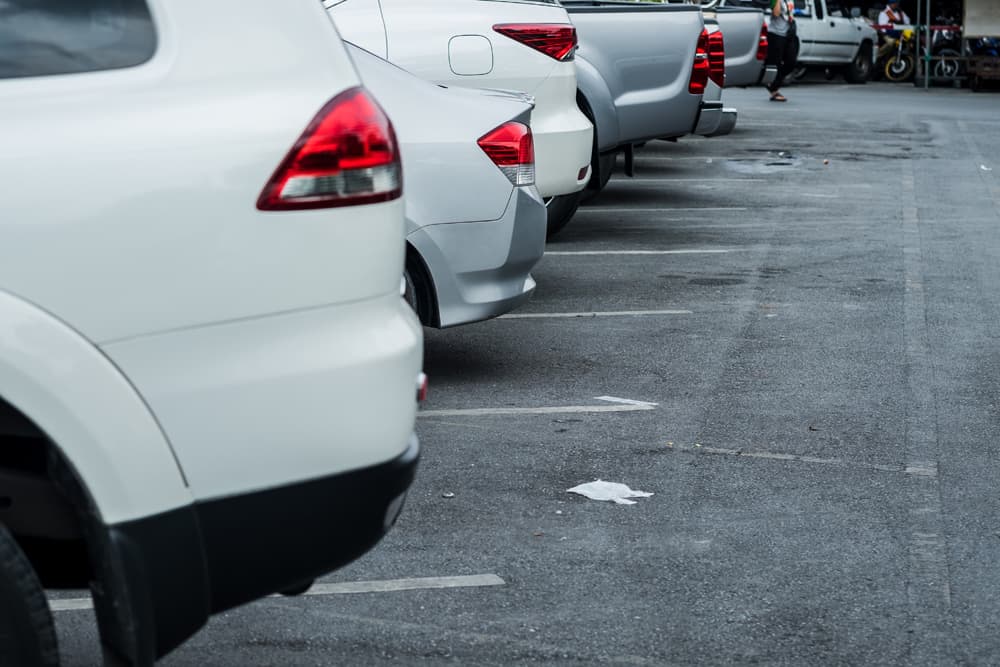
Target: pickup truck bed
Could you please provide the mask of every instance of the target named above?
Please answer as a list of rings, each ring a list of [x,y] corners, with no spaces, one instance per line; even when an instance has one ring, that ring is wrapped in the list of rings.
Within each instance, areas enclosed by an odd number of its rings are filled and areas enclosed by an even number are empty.
[[[720,7],[713,10],[705,10],[706,18],[715,18],[723,33],[725,52],[725,87],[743,87],[755,85],[761,80],[764,71],[765,63],[763,59],[757,59],[757,55],[761,32],[765,24],[763,12],[759,9],[738,7]]]
[[[591,114],[595,127],[597,150],[602,153],[653,139],[678,137],[691,132],[696,124],[702,96],[689,93],[688,88],[697,43],[704,24],[698,5],[672,5],[600,0],[563,0],[563,4],[578,31],[579,49],[576,56],[578,86],[585,111]]]

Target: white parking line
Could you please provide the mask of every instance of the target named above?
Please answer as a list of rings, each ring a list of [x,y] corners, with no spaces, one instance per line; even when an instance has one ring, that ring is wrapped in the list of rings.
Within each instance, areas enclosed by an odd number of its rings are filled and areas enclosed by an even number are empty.
[[[937,477],[937,470],[928,466],[910,465],[905,466],[895,465],[876,464],[852,461],[836,458],[824,458],[776,452],[739,450],[704,446],[700,445],[686,445],[668,444],[667,448],[686,453],[772,460],[844,467],[860,468],[885,472],[891,472],[923,477]]]
[[[668,207],[646,208],[624,207],[588,207],[581,207],[574,215],[578,215],[590,212],[602,212],[606,213],[611,212],[642,212],[646,213],[651,212],[661,213],[672,212],[725,212],[732,211],[737,212],[750,210],[746,207]]]
[[[317,596],[368,593],[379,593],[416,590],[500,586],[507,583],[495,573],[463,576],[412,578],[317,584],[313,585],[303,596]],[[93,609],[92,598],[65,598],[63,599],[50,599],[49,603],[51,611],[75,611]]]
[[[417,418],[460,416],[469,416],[561,414],[600,413],[646,411],[655,409],[658,404],[649,402],[606,396],[602,396],[594,399],[613,403],[613,405],[522,407],[477,408],[462,409],[420,410],[417,414]]]
[[[564,251],[546,251],[545,256],[579,256],[602,255],[676,255],[699,254],[723,254],[733,252],[737,252],[742,249],[676,249],[674,250],[618,250]]]
[[[610,183],[636,183],[640,184],[653,183],[678,182],[678,183],[699,182],[762,182],[769,179],[755,178],[719,177],[691,178],[676,178],[669,176],[664,176],[660,178],[631,178],[627,177],[611,179]]]
[[[691,310],[646,310],[642,311],[612,311],[545,313],[509,313],[501,316],[496,319],[537,319],[560,318],[585,318],[608,317],[631,317],[692,314]]]

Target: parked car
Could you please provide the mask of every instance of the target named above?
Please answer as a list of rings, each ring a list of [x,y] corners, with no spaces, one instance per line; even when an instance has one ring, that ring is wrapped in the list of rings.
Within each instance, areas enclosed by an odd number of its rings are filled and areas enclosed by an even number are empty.
[[[413,432],[422,350],[420,323],[399,295],[404,258],[404,218],[398,150],[389,119],[361,84],[353,64],[319,3],[254,0],[74,0],[70,2],[5,1],[0,13],[0,169],[6,182],[0,212],[0,604],[0,665],[52,665],[59,657],[43,586],[91,587],[103,649],[113,664],[150,665],[195,632],[214,614],[274,592],[291,591],[361,555],[379,541],[398,516],[418,460],[418,444]]]
[[[849,83],[865,83],[871,75],[876,53],[877,33],[861,16],[860,9],[852,6],[843,0],[794,0],[799,44],[798,64],[803,67],[821,67],[833,72],[840,72]],[[754,7],[765,10],[769,7],[769,0],[720,0],[720,6]]]
[[[426,326],[448,327],[486,319],[509,311],[530,297],[536,284],[529,273],[544,253],[546,232],[546,208],[534,185],[532,134],[529,124],[532,105],[524,95],[495,91],[439,87],[418,78],[356,46],[347,45],[363,81],[393,117],[403,156],[407,227],[406,298]]]
[[[593,127],[577,106],[576,70],[573,63],[577,44],[576,30],[557,0],[324,0],[344,38],[426,80],[445,85],[514,90],[532,95],[535,104],[530,123],[534,139],[537,189],[547,203],[550,225],[564,225],[577,209],[581,191],[588,181]]]
[[[589,191],[594,194],[604,187],[611,176],[617,153],[625,152],[626,173],[631,173],[634,146],[656,138],[676,138],[693,132],[701,111],[703,79],[696,51],[705,25],[698,5],[640,3],[609,0],[562,0],[577,29],[580,43],[576,59],[580,106],[595,124]],[[550,224],[550,233],[559,230]]]
[[[725,40],[725,87],[744,87],[761,84],[766,85],[771,83],[776,75],[776,67],[766,66],[767,46],[767,27],[762,9],[751,7],[719,6],[720,0],[702,0],[703,13],[707,24],[711,20],[717,21]]]

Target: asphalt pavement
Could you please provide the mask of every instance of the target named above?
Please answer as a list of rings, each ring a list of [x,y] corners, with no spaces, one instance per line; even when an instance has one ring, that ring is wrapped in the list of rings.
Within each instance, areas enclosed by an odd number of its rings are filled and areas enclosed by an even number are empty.
[[[536,271],[537,293],[515,316],[445,331],[427,330],[425,363],[432,389],[417,428],[424,450],[419,475],[398,525],[372,553],[322,581],[316,596],[266,599],[222,615],[164,661],[163,665],[411,665],[607,664],[611,665],[836,664],[936,665],[1000,663],[1000,390],[1000,96],[943,88],[926,92],[907,85],[818,83],[786,88],[787,104],[770,103],[763,90],[726,90],[724,100],[741,112],[732,136],[647,144],[637,156],[634,180],[620,175],[554,239]],[[78,610],[56,612],[67,665],[99,663],[92,614]],[[599,478],[655,494],[628,506],[590,500],[565,490]]]

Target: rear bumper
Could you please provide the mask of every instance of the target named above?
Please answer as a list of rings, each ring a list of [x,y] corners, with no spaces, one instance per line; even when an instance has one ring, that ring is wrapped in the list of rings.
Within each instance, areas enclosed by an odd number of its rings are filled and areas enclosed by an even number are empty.
[[[535,152],[536,186],[542,198],[573,193],[583,189],[588,181],[593,137],[593,126],[573,102],[573,108],[556,113],[539,114],[536,107],[531,120]],[[580,177],[581,169],[587,173]]]
[[[514,188],[503,218],[493,221],[428,225],[414,231],[407,238],[421,256],[430,273],[438,307],[438,324],[443,328],[489,319],[510,311],[528,299],[536,284],[529,273],[544,253],[547,219],[545,206],[534,188]]]
[[[702,105],[696,126],[695,127],[693,133],[697,135],[708,137],[716,135],[723,121],[723,103],[720,101],[705,101]]]
[[[714,129],[703,131],[697,131],[695,133],[705,137],[710,137],[723,136],[731,133],[735,127],[737,122],[738,112],[736,108],[723,108],[713,111],[711,115],[712,120],[706,125],[714,125]],[[701,129],[701,123],[699,123],[699,130]]]
[[[773,65],[770,65],[763,68],[759,82],[762,85],[770,85],[777,78],[777,67]]]
[[[95,597],[95,607],[102,624],[102,640],[121,656],[142,664],[161,657],[197,631],[210,615],[319,577],[355,559],[374,546],[394,523],[414,476],[419,457],[419,444],[412,434],[404,453],[382,464],[261,491],[201,502],[158,515],[110,526],[100,540],[102,561],[109,565]]]

